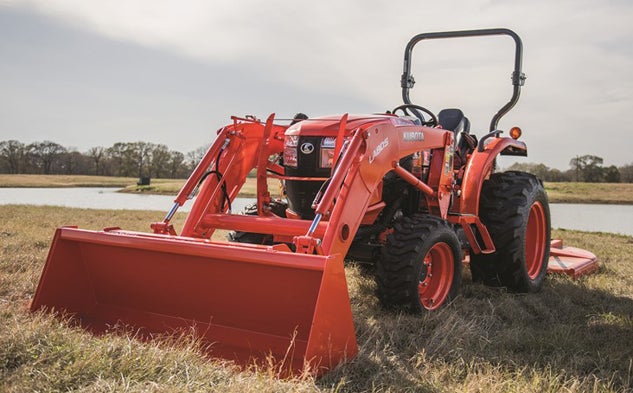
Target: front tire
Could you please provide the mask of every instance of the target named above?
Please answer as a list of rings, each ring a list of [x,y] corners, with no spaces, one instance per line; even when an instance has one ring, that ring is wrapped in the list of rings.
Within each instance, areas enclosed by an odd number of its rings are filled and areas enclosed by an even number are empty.
[[[496,252],[492,254],[471,255],[471,269],[473,281],[492,286],[503,286],[514,292],[539,292],[543,287],[548,264],[551,235],[549,206],[546,192],[541,181],[531,174],[513,171],[494,174],[483,184],[480,203],[480,218],[487,228],[496,247]]]
[[[434,216],[418,214],[411,217],[405,217],[394,226],[394,232],[388,236],[387,243],[383,248],[381,257],[377,263],[376,270],[377,294],[380,301],[386,308],[403,308],[415,313],[437,309],[453,300],[459,291],[461,283],[461,248],[460,243],[453,229],[443,220]]]

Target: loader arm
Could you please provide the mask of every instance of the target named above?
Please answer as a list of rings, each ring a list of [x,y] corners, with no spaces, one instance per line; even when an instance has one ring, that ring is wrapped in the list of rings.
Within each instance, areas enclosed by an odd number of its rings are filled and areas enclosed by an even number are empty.
[[[222,214],[229,210],[229,206],[238,194],[245,181],[249,172],[260,164],[258,175],[258,187],[261,182],[268,158],[272,154],[280,153],[283,148],[283,133],[286,127],[273,124],[274,114],[264,123],[257,120],[233,118],[234,124],[221,129],[215,142],[198,165],[174,202],[180,203],[190,194],[195,187],[199,187],[198,195],[184,224],[182,232],[182,236],[201,238],[211,238],[215,228],[205,225],[201,225],[201,221],[206,215],[215,213]]]
[[[357,130],[350,142],[348,148],[343,155],[329,185],[316,209],[317,217],[329,214],[334,198],[336,198],[327,227],[322,239],[322,252],[326,255],[339,253],[346,254],[364,216],[370,207],[370,200],[386,173],[397,168],[397,164],[400,159],[421,150],[433,149],[440,158],[438,172],[449,167],[445,164],[452,161],[452,132],[439,129],[409,125],[394,126],[392,119],[367,125]],[[427,191],[430,204],[447,213],[452,175],[452,167],[441,176],[430,180],[428,185],[416,180],[420,188]],[[447,194],[442,202],[441,194]]]

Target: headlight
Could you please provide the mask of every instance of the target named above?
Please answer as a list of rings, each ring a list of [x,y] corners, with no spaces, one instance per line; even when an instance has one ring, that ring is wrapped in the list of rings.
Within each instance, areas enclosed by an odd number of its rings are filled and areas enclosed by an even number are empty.
[[[283,161],[285,166],[297,167],[297,147],[299,136],[290,135],[292,136],[285,136],[283,157]]]
[[[334,151],[336,143],[336,138],[332,137],[327,137],[321,140],[320,149],[320,168],[331,168],[333,164],[334,158]]]

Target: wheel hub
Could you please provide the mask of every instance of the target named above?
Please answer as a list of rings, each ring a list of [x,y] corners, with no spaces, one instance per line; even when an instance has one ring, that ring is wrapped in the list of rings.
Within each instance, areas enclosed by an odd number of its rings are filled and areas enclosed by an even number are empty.
[[[429,271],[429,265],[427,261],[427,258],[425,258],[425,260],[422,266],[421,267],[420,275],[419,279],[420,283],[424,284],[427,279],[427,278]]]

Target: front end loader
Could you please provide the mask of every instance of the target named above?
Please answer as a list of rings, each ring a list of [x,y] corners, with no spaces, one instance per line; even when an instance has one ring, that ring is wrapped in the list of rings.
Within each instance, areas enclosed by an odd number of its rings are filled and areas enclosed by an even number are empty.
[[[469,263],[474,280],[520,292],[540,291],[548,265],[576,276],[596,269],[594,254],[550,242],[549,208],[541,180],[521,172],[494,173],[497,155],[528,155],[517,128],[506,138],[497,127],[498,120],[516,103],[524,77],[521,71],[521,40],[508,29],[423,34],[414,37],[406,48],[402,83],[404,104],[382,114],[308,118],[300,116],[290,122],[274,118],[232,117],[232,122],[218,131],[218,136],[178,194],[165,220],[151,224],[153,233],[130,232],[114,227],[95,232],[67,226],[57,230],[30,310],[62,311],[96,334],[123,327],[142,337],[192,331],[205,342],[210,356],[234,360],[240,364],[274,364],[283,376],[307,371],[319,375],[358,353],[344,267],[345,258],[376,264],[377,294],[383,306],[419,312],[436,310],[455,298],[461,285],[462,263]],[[468,120],[459,109],[445,109],[437,114],[410,102],[409,90],[414,84],[409,66],[414,44],[425,39],[478,36],[508,35],[517,43],[512,99],[494,116],[489,132],[479,138],[470,133]],[[250,172],[256,176],[257,201],[240,215],[231,208]],[[196,196],[180,233],[170,222],[178,208]],[[275,199],[268,188],[269,178],[280,180],[283,196]],[[211,238],[216,230],[230,230],[229,242]]]

